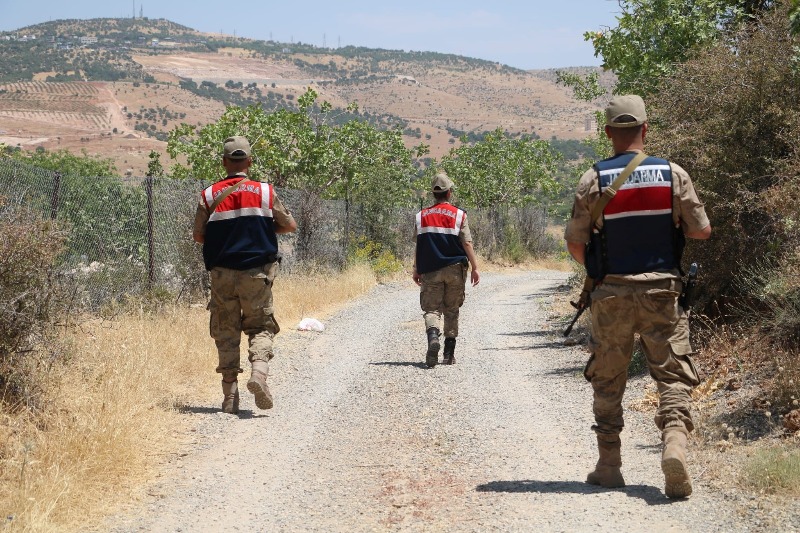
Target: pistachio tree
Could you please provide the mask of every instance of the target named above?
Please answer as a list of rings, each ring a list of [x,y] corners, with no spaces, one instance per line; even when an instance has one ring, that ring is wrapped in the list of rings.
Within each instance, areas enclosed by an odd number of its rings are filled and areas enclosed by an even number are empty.
[[[516,206],[534,203],[543,205],[559,191],[559,185],[555,178],[561,155],[553,150],[547,141],[528,138],[513,139],[499,128],[485,136],[484,141],[472,144],[464,143],[442,158],[439,166],[456,181],[459,200],[468,207],[489,208],[500,206]]]
[[[174,177],[194,177],[209,181],[222,177],[220,148],[225,137],[241,134],[249,139],[252,149],[253,164],[250,175],[254,179],[301,191],[300,205],[298,207],[301,249],[310,243],[321,198],[344,199],[346,204],[345,239],[350,239],[351,206],[357,202],[365,215],[367,237],[376,240],[383,238],[387,226],[379,221],[387,207],[409,203],[412,197],[411,179],[415,172],[413,158],[426,153],[424,145],[411,150],[404,145],[400,130],[380,130],[366,121],[355,118],[340,124],[331,105],[327,101],[317,105],[318,94],[311,87],[298,100],[298,109],[269,112],[257,105],[243,108],[229,106],[219,120],[200,128],[184,123],[169,134],[168,151],[170,156],[186,162],[176,164],[172,171]],[[358,107],[352,103],[346,110],[355,115]]]

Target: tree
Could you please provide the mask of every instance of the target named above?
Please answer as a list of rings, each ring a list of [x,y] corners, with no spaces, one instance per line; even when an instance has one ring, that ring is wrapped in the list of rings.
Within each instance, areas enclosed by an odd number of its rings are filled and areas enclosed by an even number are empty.
[[[298,99],[299,111],[283,109],[268,113],[258,105],[242,108],[229,106],[218,121],[199,129],[192,125],[182,124],[169,133],[168,152],[171,157],[186,156],[188,165],[175,164],[173,175],[177,177],[191,176],[205,180],[217,180],[221,171],[219,147],[227,136],[244,135],[251,142],[253,161],[251,176],[255,179],[267,180],[277,185],[308,191],[334,198],[344,198],[351,194],[359,195],[367,187],[373,190],[387,189],[398,195],[402,192],[396,184],[404,182],[393,178],[406,176],[406,191],[410,187],[408,178],[413,174],[412,155],[424,153],[424,147],[413,150],[406,149],[398,132],[378,130],[367,122],[352,119],[340,126],[333,125],[332,106],[326,102],[315,108],[317,93],[311,88]]]
[[[456,181],[458,197],[467,207],[490,208],[504,205],[515,206],[533,203],[544,203],[558,192],[559,186],[554,178],[561,156],[553,150],[546,141],[527,138],[513,140],[499,127],[485,136],[483,141],[471,145],[465,144],[452,150],[441,159],[440,166]]]
[[[401,132],[380,130],[363,120],[353,119],[338,125],[330,104],[325,102],[316,107],[317,92],[310,88],[297,99],[299,110],[280,109],[269,114],[258,105],[242,108],[229,106],[219,121],[199,129],[190,125],[182,124],[169,133],[168,152],[171,157],[185,156],[189,166],[178,164],[173,167],[173,177],[191,176],[209,181],[219,178],[221,170],[219,148],[226,136],[243,135],[251,142],[253,162],[251,177],[304,192],[299,211],[299,249],[302,255],[311,245],[320,198],[337,198],[346,200],[346,230],[349,230],[350,210],[353,201],[368,207],[364,211],[376,222],[367,224],[367,237],[379,239],[389,229],[377,222],[388,206],[411,202],[411,178],[414,174],[413,157],[425,153],[423,145],[411,151],[403,145]],[[350,105],[348,111],[355,112],[355,105]],[[345,231],[345,238],[350,239],[349,231]]]
[[[584,34],[585,40],[591,41],[595,49],[595,56],[602,56],[604,69],[612,70],[618,77],[616,94],[635,93],[645,96],[657,92],[663,78],[675,71],[675,66],[690,58],[699,50],[718,41],[726,31],[734,28],[772,5],[772,0],[619,0],[621,15],[617,16],[618,27],[595,31],[589,31]]]

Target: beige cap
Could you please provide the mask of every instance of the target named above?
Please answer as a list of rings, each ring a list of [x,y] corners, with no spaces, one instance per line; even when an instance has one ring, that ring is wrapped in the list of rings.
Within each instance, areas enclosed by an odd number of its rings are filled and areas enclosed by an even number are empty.
[[[247,139],[242,136],[232,136],[224,140],[223,157],[233,160],[241,160],[249,158],[251,155],[251,148]]]
[[[613,98],[609,103],[605,110],[606,118],[606,125],[619,128],[635,127],[644,124],[647,120],[644,101],[639,95],[621,95]]]
[[[449,178],[445,172],[438,172],[433,179],[431,187],[433,192],[444,192],[450,190],[453,186],[453,182]]]

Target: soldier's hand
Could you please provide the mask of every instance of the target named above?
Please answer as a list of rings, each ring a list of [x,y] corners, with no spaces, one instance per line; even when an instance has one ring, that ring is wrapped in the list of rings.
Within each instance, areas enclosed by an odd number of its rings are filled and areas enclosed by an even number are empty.
[[[412,273],[412,278],[413,280],[418,286],[421,285],[421,277],[419,273],[418,273],[415,268]]]
[[[474,269],[471,272],[471,278],[472,286],[475,286],[479,283],[480,279],[480,275],[478,271]]]
[[[591,295],[590,291],[586,290],[582,290],[579,298],[577,304],[577,308],[580,309],[587,307],[590,303],[590,299]]]

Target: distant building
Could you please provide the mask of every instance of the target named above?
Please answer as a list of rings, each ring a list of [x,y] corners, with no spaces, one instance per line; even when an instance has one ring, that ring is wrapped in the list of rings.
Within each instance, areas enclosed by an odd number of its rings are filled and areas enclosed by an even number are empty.
[[[419,83],[414,77],[406,75],[395,75],[395,78],[402,83],[408,83],[414,85],[419,85]]]
[[[83,45],[96,44],[98,41],[97,37],[93,36],[84,36],[80,37],[79,42]]]

